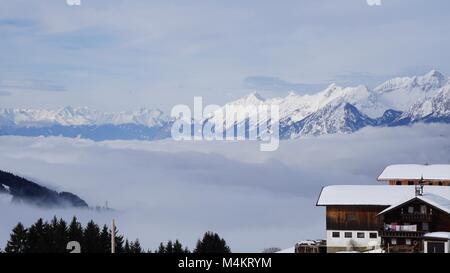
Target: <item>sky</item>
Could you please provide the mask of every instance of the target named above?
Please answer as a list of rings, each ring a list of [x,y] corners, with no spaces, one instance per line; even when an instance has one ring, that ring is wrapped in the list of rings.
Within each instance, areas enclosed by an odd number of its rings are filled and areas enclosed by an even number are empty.
[[[381,6],[369,6],[365,0],[282,1],[250,0],[237,1],[221,0],[210,1],[204,0],[143,1],[131,0],[81,0],[81,6],[70,6],[63,0],[0,0],[0,107],[48,108],[52,109],[68,106],[86,106],[105,111],[134,110],[142,107],[157,108],[168,111],[177,103],[192,104],[194,96],[203,96],[207,104],[221,104],[257,90],[264,96],[285,96],[291,90],[301,93],[313,93],[333,82],[343,85],[366,84],[372,87],[391,77],[423,74],[434,68],[450,76],[450,20],[448,13],[450,2],[446,0],[383,0]]]
[[[233,252],[259,252],[268,247],[290,248],[300,240],[325,238],[325,208],[316,207],[317,198],[323,186],[341,184],[363,184],[380,185],[376,178],[388,164],[417,163],[450,163],[450,125],[436,124],[417,124],[411,127],[365,128],[353,134],[333,135],[282,141],[277,151],[269,153],[260,152],[259,143],[245,142],[177,142],[166,140],[153,142],[139,141],[118,141],[96,142],[82,139],[4,136],[0,137],[0,165],[3,171],[10,171],[55,190],[73,192],[88,202],[89,206],[104,205],[106,201],[116,211],[99,213],[91,210],[55,209],[41,209],[2,201],[4,196],[0,195],[0,248],[4,248],[12,228],[20,221],[28,227],[40,217],[51,219],[54,215],[70,220],[75,214],[84,224],[91,219],[100,224],[109,224],[114,217],[121,232],[131,239],[139,238],[145,248],[155,250],[161,241],[178,239],[192,249],[199,238],[208,230],[218,232],[229,244]]]

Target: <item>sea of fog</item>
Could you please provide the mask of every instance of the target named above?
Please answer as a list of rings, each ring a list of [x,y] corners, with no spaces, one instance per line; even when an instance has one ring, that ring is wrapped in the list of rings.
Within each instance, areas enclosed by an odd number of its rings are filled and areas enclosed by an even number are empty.
[[[282,141],[277,152],[260,152],[258,142],[177,142],[166,140],[153,142],[137,141],[117,141],[95,142],[89,140],[54,137],[41,137],[33,138],[9,136],[0,137],[0,169],[12,172],[59,191],[69,191],[77,194],[93,206],[107,204],[115,210],[107,213],[93,210],[58,209],[41,209],[23,205],[12,205],[4,198],[0,198],[0,249],[4,247],[13,226],[19,222],[29,225],[41,217],[49,219],[55,215],[69,220],[74,214],[84,223],[91,219],[101,224],[109,224],[114,217],[121,232],[131,239],[139,238],[144,248],[155,250],[161,241],[178,239],[184,244],[192,248],[205,231],[215,231],[225,238],[234,252],[259,252],[268,247],[287,248],[304,239],[325,238],[324,209],[315,206],[320,191],[323,186],[334,184],[377,184],[376,178],[386,165],[393,163],[450,163],[450,125],[416,125],[412,127],[384,128],[366,128],[354,134],[313,137],[296,140]]]

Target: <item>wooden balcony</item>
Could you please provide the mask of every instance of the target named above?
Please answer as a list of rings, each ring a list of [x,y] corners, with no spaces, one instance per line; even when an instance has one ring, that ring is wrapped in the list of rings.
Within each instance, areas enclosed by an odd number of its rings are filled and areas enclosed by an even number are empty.
[[[389,238],[422,238],[423,236],[426,232],[420,231],[414,232],[416,231],[392,231],[382,230],[384,231],[380,231],[380,237]]]
[[[432,220],[432,214],[418,213],[414,213],[410,214],[401,214],[401,218],[403,222],[431,222]]]

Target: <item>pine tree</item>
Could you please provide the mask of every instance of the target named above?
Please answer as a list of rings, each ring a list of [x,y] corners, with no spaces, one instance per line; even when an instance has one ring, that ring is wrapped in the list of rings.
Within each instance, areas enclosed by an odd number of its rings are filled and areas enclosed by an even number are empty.
[[[28,247],[27,252],[36,253],[50,253],[50,240],[49,232],[50,234],[50,229],[48,224],[44,222],[42,218],[39,218],[36,223],[32,225],[29,229],[28,236]]]
[[[83,234],[83,239],[82,244],[83,250],[81,250],[85,253],[100,253],[102,252],[101,245],[99,245],[100,237],[100,230],[97,224],[96,224],[91,220],[87,224]]]
[[[135,240],[135,241],[130,244],[130,253],[137,254],[143,253],[143,251],[141,247],[140,243],[138,239]]]
[[[111,241],[108,227],[105,225],[104,225],[100,234],[100,242],[103,254],[104,253],[110,253],[111,251]]]
[[[131,253],[130,246],[128,239],[126,239],[124,249],[124,253]]]
[[[166,248],[166,253],[173,253],[173,244],[171,240],[170,239],[167,243]]]
[[[176,240],[174,244],[173,251],[175,253],[183,253],[183,247],[181,243],[180,244],[179,240]]]
[[[28,236],[27,231],[21,223],[19,222],[17,226],[13,229],[10,239],[7,243],[5,250],[6,253],[25,253],[28,247]]]
[[[51,234],[50,233],[51,241],[50,251],[54,253],[64,253],[66,252],[66,248],[68,241],[68,231],[66,222],[62,219],[58,220],[55,216],[52,220],[49,227]]]
[[[161,242],[159,246],[158,250],[155,251],[155,253],[159,253],[161,254],[166,253],[166,249],[163,243]]]
[[[198,240],[194,253],[231,253],[230,249],[226,243],[226,241],[220,237],[217,233],[210,232],[206,232],[202,240]]]
[[[81,245],[83,238],[83,230],[82,225],[78,222],[76,217],[73,217],[68,229],[68,241],[75,241],[80,243]],[[82,250],[83,252],[83,247]]]

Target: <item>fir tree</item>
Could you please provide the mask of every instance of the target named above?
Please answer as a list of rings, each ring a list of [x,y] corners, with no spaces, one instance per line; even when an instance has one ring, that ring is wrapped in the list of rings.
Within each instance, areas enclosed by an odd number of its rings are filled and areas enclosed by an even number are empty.
[[[62,219],[58,220],[55,216],[51,222],[49,228],[50,232],[51,242],[50,251],[54,253],[64,253],[66,252],[66,248],[68,241],[68,231],[66,222]]]
[[[173,247],[173,253],[183,253],[183,247],[181,243],[180,244],[179,240],[176,240]]]
[[[124,249],[124,253],[131,253],[130,246],[128,239],[125,241]]]
[[[194,253],[231,253],[230,249],[226,243],[227,242],[223,239],[216,233],[211,232],[207,232],[202,239],[203,240],[198,240]]]
[[[158,250],[155,251],[155,253],[159,253],[161,254],[166,253],[166,249],[163,243],[161,242],[159,246]]]
[[[25,253],[28,247],[28,236],[27,231],[21,223],[19,222],[18,224],[13,230],[9,240],[7,243],[5,250],[6,253]]]
[[[190,253],[190,252],[187,247],[183,248],[183,245],[177,240],[173,243],[170,239],[165,246],[163,242],[160,243],[158,250],[155,251],[155,253]]]
[[[101,253],[102,251],[101,247],[99,244],[100,234],[100,230],[97,224],[96,224],[91,220],[87,224],[83,234],[82,248],[84,253]]]
[[[166,253],[173,253],[173,244],[171,240],[170,239],[167,243],[166,248]]]
[[[73,217],[68,229],[68,241],[76,241],[80,243],[81,244],[83,240],[83,230],[82,225],[78,222],[76,217]],[[82,250],[83,252],[83,247]]]
[[[28,247],[27,252],[36,253],[47,253],[51,252],[50,245],[49,235],[50,231],[48,224],[44,222],[42,218],[39,218],[36,223],[32,225],[29,229],[28,236]]]
[[[103,253],[110,253],[111,251],[111,241],[108,227],[105,225],[104,225],[100,234],[100,239],[99,243],[101,244],[101,248]]]
[[[143,253],[143,251],[141,247],[140,243],[138,239],[135,240],[135,241],[130,244],[130,253],[137,254]]]

